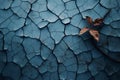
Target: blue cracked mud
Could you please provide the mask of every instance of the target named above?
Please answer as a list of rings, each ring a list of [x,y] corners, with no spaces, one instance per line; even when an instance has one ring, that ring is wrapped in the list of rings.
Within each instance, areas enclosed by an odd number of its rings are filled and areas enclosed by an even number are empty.
[[[120,63],[114,60],[120,60],[120,44],[119,46],[120,39],[120,0],[0,0],[1,5],[0,6],[0,80],[120,80]],[[78,35],[80,30],[88,25],[84,18],[87,16],[91,16],[94,20],[97,18],[104,18],[104,26],[100,31],[101,37],[100,41],[110,43],[99,47],[107,54],[104,54],[95,47],[93,43],[92,44],[93,39],[89,38],[90,35],[84,35],[80,36]]]

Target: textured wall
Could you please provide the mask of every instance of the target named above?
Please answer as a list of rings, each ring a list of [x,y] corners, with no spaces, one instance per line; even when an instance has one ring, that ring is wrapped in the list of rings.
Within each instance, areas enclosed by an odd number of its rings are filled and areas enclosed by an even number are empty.
[[[120,80],[120,62],[119,64],[120,58],[120,0],[0,0],[0,80]],[[80,30],[84,27],[88,25],[85,20],[85,16],[89,16],[94,19],[99,18],[104,18],[104,25],[100,32],[101,37],[100,38],[101,43],[105,41],[108,43],[99,47],[95,44],[93,44],[94,40],[87,35],[82,36],[78,35]],[[97,49],[100,48],[101,50]]]

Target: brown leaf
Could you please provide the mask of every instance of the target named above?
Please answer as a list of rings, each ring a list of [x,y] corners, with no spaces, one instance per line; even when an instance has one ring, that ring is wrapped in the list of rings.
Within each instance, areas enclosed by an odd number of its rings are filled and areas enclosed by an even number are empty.
[[[97,41],[99,41],[99,32],[96,30],[91,29],[89,32],[91,35],[92,37],[93,35],[93,38]]]
[[[86,15],[86,19],[89,24],[94,24],[92,25],[96,26],[100,25],[103,21],[103,19],[102,18],[98,18],[93,21],[91,17],[87,16]]]
[[[84,33],[90,29],[88,28],[84,27],[86,28],[81,29],[80,34],[80,35]]]
[[[86,15],[86,19],[89,24],[92,24],[93,22],[91,17],[87,16]]]
[[[102,18],[99,18],[95,19],[94,23],[95,22],[99,23],[103,21],[103,19]]]
[[[93,22],[94,24],[94,26],[96,26],[100,25],[103,21],[103,19],[102,18],[98,18]]]

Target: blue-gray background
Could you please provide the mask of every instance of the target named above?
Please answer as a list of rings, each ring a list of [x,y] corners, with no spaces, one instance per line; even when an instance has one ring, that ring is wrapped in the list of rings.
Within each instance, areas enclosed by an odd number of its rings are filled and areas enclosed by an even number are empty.
[[[104,47],[105,50],[116,52],[120,52],[120,46],[118,45],[120,41],[119,39],[120,35],[120,0],[0,0],[0,80],[120,80],[120,63],[112,60],[109,56],[109,52],[107,55],[102,53],[95,47],[91,41],[94,40],[87,37],[78,36],[79,32],[83,27],[88,26],[85,20],[85,16],[89,16],[94,19],[99,18],[104,18],[104,23],[105,25],[100,32],[101,35],[103,35],[103,39],[107,37],[112,38],[108,42],[114,41],[113,38],[118,38],[114,40],[116,41],[109,44],[107,48]],[[115,56],[114,59],[118,58]],[[112,53],[110,55],[114,56]]]

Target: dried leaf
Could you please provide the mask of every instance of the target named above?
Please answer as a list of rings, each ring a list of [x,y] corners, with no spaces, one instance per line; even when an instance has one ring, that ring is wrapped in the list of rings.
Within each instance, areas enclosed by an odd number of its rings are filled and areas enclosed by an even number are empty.
[[[91,35],[92,37],[93,35],[93,38],[97,41],[99,41],[99,32],[96,30],[91,29],[89,32]]]
[[[93,22],[94,24],[94,26],[99,26],[103,21],[103,19],[102,18],[98,18]]]
[[[90,35],[94,37],[93,38],[97,41],[99,41],[99,32],[96,30],[90,28],[86,28],[86,27],[82,29],[81,28],[80,35],[84,33],[89,30]],[[97,26],[102,25],[100,24],[104,21],[103,20],[102,18],[98,18],[93,21],[91,17],[87,16],[86,15],[86,19],[89,24],[93,24],[91,25]]]
[[[90,29],[88,28],[84,27],[86,28],[81,29],[80,34],[80,35],[84,33]]]
[[[86,16],[86,19],[89,24],[92,24],[93,22],[92,18],[88,16]]]
[[[102,18],[98,18],[93,21],[91,17],[87,16],[86,15],[86,19],[89,24],[93,24],[95,26],[99,26],[103,21],[103,19]]]

